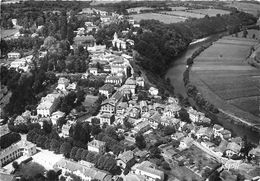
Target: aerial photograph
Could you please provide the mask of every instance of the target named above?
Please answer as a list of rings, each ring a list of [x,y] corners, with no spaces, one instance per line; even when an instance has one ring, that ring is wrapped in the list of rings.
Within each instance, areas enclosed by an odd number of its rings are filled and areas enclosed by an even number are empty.
[[[0,0],[0,38],[0,181],[260,181],[260,0]]]

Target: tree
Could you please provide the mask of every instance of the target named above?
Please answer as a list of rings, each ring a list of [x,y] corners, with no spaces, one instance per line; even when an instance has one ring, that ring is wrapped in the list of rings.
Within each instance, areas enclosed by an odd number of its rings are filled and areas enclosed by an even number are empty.
[[[77,161],[81,160],[81,155],[84,150],[85,149],[79,148],[81,149],[78,149],[75,156],[75,160]]]
[[[77,147],[73,147],[71,150],[70,154],[70,158],[75,160],[75,158],[77,151],[79,148]]]
[[[50,181],[54,181],[58,180],[56,172],[53,170],[49,170],[48,172],[47,170],[46,177],[47,175],[47,180]]]
[[[167,170],[171,170],[171,168],[168,162],[164,161],[162,164],[163,169]]]
[[[137,134],[137,136],[135,138],[135,142],[137,147],[141,149],[142,149],[146,147],[146,143],[145,139],[142,134]]]
[[[60,147],[60,153],[62,154],[67,158],[69,158],[72,147],[70,143],[68,142],[64,142]]]
[[[44,122],[43,120],[43,129],[47,135],[48,134],[51,133],[52,129],[52,124],[45,120]]]
[[[176,131],[174,127],[172,126],[166,126],[164,129],[164,134],[167,135],[171,135],[175,133]]]
[[[17,161],[14,161],[12,164],[13,167],[16,171],[19,167],[19,165]]]
[[[151,158],[160,158],[161,156],[161,150],[157,147],[152,147],[150,150],[150,154]]]
[[[246,38],[248,34],[248,32],[245,28],[243,31],[243,38]]]
[[[191,121],[189,117],[189,115],[186,110],[182,108],[179,112],[179,116],[181,120],[181,121],[185,122],[190,123]]]
[[[50,143],[50,150],[56,152],[54,153],[59,153],[60,144],[59,141],[55,140],[57,139],[52,139]]]
[[[180,143],[180,141],[178,140],[173,140],[172,143],[173,148],[175,148],[179,147]]]
[[[81,154],[81,160],[86,160],[86,157],[88,153],[88,150],[84,149],[82,153]]]
[[[97,135],[102,131],[99,125],[93,125],[92,128],[91,135],[93,135],[93,136]]]

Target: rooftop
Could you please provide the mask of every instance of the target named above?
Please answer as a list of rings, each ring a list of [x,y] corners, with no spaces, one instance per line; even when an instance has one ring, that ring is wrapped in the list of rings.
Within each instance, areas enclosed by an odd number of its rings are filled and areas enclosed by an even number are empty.
[[[106,143],[105,142],[94,139],[93,141],[92,139],[92,141],[88,143],[88,146],[96,147],[99,148],[105,145]]]
[[[133,151],[129,150],[129,151],[124,152],[120,154],[119,153],[118,159],[122,160],[125,164],[126,163],[134,158],[134,154]]]
[[[160,170],[156,169],[154,164],[148,161],[143,161],[142,163],[138,164],[137,164],[132,168],[134,169],[138,169],[151,174],[159,176],[162,178],[164,177],[164,172]]]

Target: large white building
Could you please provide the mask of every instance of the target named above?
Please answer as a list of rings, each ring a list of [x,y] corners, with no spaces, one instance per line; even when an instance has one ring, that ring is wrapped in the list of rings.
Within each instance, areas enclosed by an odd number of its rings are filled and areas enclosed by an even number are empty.
[[[98,152],[96,153],[104,154],[106,149],[105,142],[97,140],[93,139],[95,140],[92,140],[92,141],[88,143],[88,151],[89,151]]]
[[[9,60],[10,59],[19,59],[21,56],[21,54],[17,52],[11,52],[7,54]]]
[[[123,40],[118,38],[118,36],[116,32],[115,31],[114,38],[112,41],[113,46],[119,48],[117,49],[121,49],[125,50],[126,48],[126,42]]]
[[[41,102],[37,107],[37,115],[39,116],[46,117],[50,116],[52,112],[54,112],[56,108],[60,101],[60,94],[55,94],[55,93],[53,94],[48,94],[45,98],[44,96],[41,100]]]
[[[36,145],[30,142],[26,141],[18,141],[20,142],[16,143],[1,151],[0,152],[0,167],[9,163],[13,161],[23,155],[30,156],[34,155],[36,152]]]
[[[134,165],[132,168],[132,171],[131,171],[133,174],[140,175],[144,176],[146,179],[144,180],[153,181],[163,181],[164,179],[164,172],[160,170],[156,169],[155,165],[152,163],[148,161],[143,161],[142,163]]]

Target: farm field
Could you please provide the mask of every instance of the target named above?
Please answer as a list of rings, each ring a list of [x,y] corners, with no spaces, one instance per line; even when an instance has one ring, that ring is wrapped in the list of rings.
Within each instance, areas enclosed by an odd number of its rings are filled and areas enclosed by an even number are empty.
[[[144,13],[142,14],[138,14],[130,15],[130,17],[132,17],[135,21],[140,22],[142,20],[152,19],[160,21],[167,24],[181,22],[186,20],[186,18],[174,16],[162,14],[152,13]]]
[[[260,88],[260,70],[250,66],[246,60],[250,52],[251,47],[257,44],[256,40],[250,38],[230,37],[224,37],[216,42],[197,57],[195,58],[195,62],[192,67],[191,76],[190,74],[191,80],[197,86],[199,90],[207,99],[218,107],[235,115],[251,123],[260,123],[259,115],[260,93],[259,86]]]
[[[242,11],[255,15],[253,16],[257,16],[258,12],[259,9],[260,11],[260,5],[258,4],[251,3],[245,2],[233,2],[226,5],[230,7],[235,7],[239,9],[237,10],[242,10]]]
[[[164,13],[170,15],[183,17],[188,18],[201,18],[205,17],[205,15],[196,13],[189,12],[183,11],[161,11],[161,13]]]
[[[168,7],[171,8],[172,11],[181,11],[189,9],[187,8],[189,7],[182,6],[179,6],[175,7]]]
[[[228,14],[231,12],[224,10],[219,9],[215,9],[211,8],[213,9],[199,9],[189,10],[189,12],[190,12],[203,15],[208,15],[209,17],[216,16],[218,15],[216,14],[225,15],[223,14]]]

